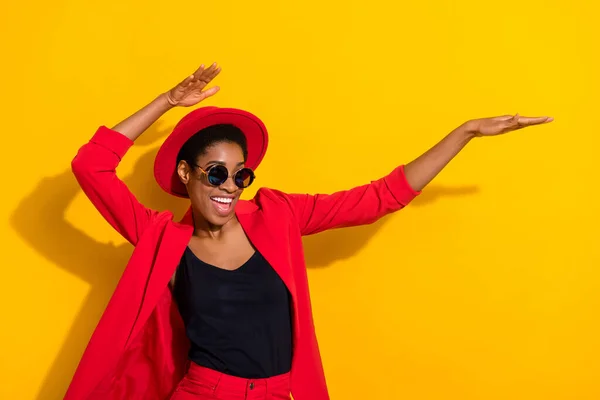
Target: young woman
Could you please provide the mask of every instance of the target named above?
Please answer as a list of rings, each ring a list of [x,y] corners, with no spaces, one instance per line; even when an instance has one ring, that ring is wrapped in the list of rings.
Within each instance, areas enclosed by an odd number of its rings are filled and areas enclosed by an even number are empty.
[[[69,400],[90,399],[157,399],[277,399],[322,400],[329,398],[314,330],[301,236],[341,227],[368,224],[409,204],[461,149],[476,137],[497,135],[528,126],[550,122],[552,118],[508,116],[470,120],[459,126],[423,155],[370,184],[327,195],[288,194],[262,187],[251,201],[240,200],[240,195],[254,180],[254,172],[265,155],[268,141],[266,126],[255,116],[242,110],[213,107],[199,108],[189,113],[178,123],[157,154],[154,173],[159,186],[172,195],[189,198],[191,207],[181,222],[173,222],[173,213],[153,211],[140,204],[114,172],[135,139],[170,108],[192,106],[217,93],[218,87],[205,88],[221,70],[214,64],[208,68],[200,67],[195,73],[113,128],[100,127],[90,141],[81,147],[71,166],[84,192],[107,221],[136,248],[82,358],[65,398]]]

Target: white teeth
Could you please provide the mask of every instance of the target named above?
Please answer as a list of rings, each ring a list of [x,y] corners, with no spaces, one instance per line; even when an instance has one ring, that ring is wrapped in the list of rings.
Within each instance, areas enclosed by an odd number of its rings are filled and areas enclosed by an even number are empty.
[[[233,199],[231,198],[213,197],[211,199],[217,202],[221,203],[228,204],[232,203]]]

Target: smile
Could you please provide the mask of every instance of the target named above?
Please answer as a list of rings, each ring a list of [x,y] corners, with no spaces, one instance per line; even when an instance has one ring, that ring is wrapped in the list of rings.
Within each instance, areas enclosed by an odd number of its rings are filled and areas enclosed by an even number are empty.
[[[214,196],[210,198],[212,203],[217,214],[222,217],[226,217],[229,216],[233,209],[232,204],[235,198]]]
[[[231,204],[233,200],[233,198],[219,197],[211,197],[211,201],[212,200],[219,203],[226,204]]]

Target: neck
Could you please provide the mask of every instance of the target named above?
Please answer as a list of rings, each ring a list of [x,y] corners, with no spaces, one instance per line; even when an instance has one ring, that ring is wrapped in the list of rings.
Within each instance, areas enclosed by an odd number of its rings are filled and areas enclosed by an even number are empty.
[[[235,215],[228,221],[223,225],[216,225],[212,224],[200,215],[193,213],[194,231],[194,235],[200,237],[205,238],[209,238],[218,239],[228,232],[239,223]]]

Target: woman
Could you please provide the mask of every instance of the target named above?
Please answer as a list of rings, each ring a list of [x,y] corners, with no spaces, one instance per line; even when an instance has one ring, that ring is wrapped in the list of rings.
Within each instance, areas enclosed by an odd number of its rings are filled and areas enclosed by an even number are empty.
[[[262,187],[251,201],[240,200],[241,192],[254,181],[254,170],[264,157],[268,142],[267,131],[259,118],[242,110],[205,107],[190,112],[177,125],[157,154],[154,174],[160,186],[171,195],[190,198],[190,209],[181,222],[174,222],[172,213],[152,211],[141,205],[117,177],[114,171],[134,140],[171,107],[190,107],[217,93],[218,87],[205,88],[221,72],[215,63],[208,68],[200,67],[195,73],[110,130],[102,126],[72,161],[72,170],[86,195],[109,223],[136,248],[86,350],[67,393],[65,399],[243,399],[290,398],[290,392],[296,400],[321,400],[329,398],[314,330],[301,236],[341,227],[368,224],[409,204],[461,149],[475,137],[497,135],[528,126],[551,122],[549,117],[526,118],[517,115],[470,120],[458,127],[423,155],[378,180],[356,188],[327,195],[288,194]]]

